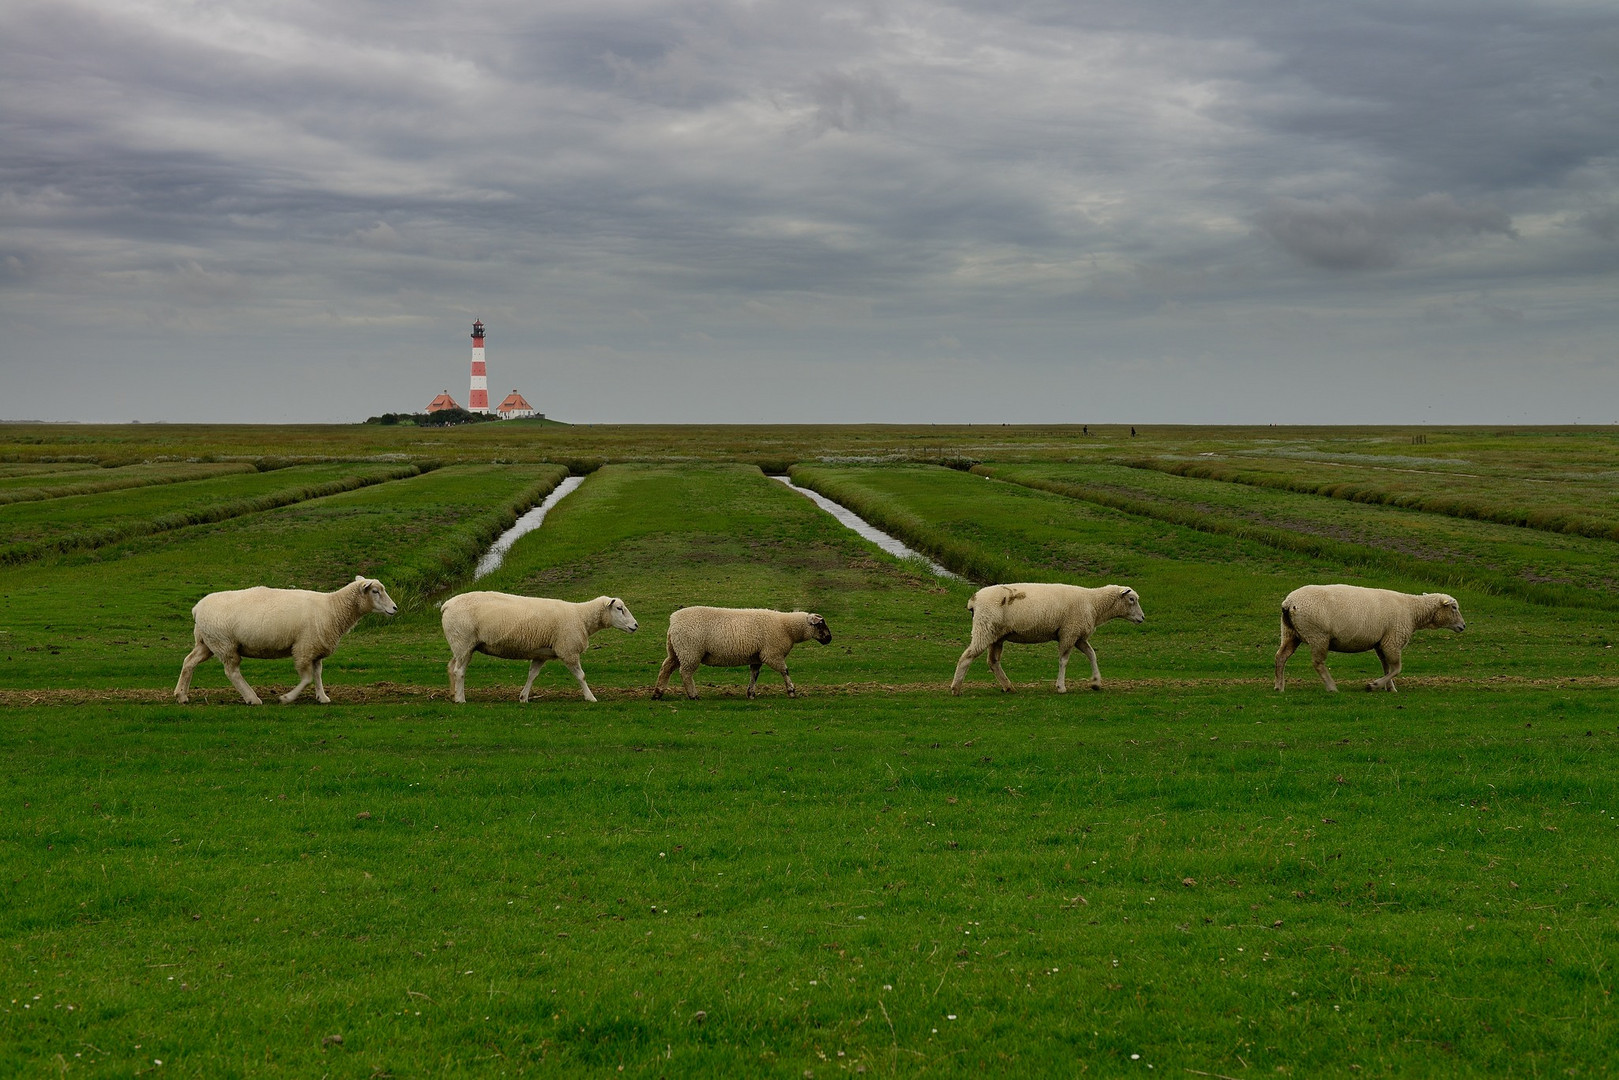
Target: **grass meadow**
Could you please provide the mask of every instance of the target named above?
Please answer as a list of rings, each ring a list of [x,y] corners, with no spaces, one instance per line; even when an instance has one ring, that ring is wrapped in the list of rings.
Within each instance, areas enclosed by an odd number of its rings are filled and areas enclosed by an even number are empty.
[[[0,427],[0,478],[59,491],[1,508],[0,546],[78,534],[0,567],[0,1071],[18,1076],[993,1075],[1600,1076],[1615,1072],[1614,956],[1619,955],[1619,691],[1610,539],[1139,465],[1216,452],[1286,463],[1309,453],[1501,476],[1504,491],[1613,469],[1613,434],[1596,430],[1432,433],[1279,430],[949,429],[591,429],[487,424],[472,432],[214,429],[110,428]],[[244,707],[213,660],[198,669],[191,706],[168,696],[190,641],[189,606],[206,591],[256,584],[332,589],[358,573],[381,576],[403,609],[361,621],[325,666],[332,705]],[[1270,690],[1279,598],[1297,584],[1329,580],[1457,594],[1469,631],[1417,637],[1396,695],[1356,691],[1379,668],[1371,654],[1330,659],[1344,693],[1329,695],[1298,656],[1285,695]],[[1054,694],[1055,646],[1009,646],[1003,660],[1017,692],[1001,695],[980,660],[959,699],[946,692],[978,583],[1022,579],[1131,584],[1141,593],[1146,624],[1109,623],[1094,637],[1106,689]],[[564,597],[622,596],[642,628],[599,632],[584,660],[596,705],[553,663],[521,706],[524,663],[474,658],[465,706],[450,704],[436,600],[471,587]],[[698,700],[648,698],[671,611],[689,603],[815,609],[834,637],[793,651],[794,700],[768,670],[749,703],[745,669],[701,669]],[[838,500],[963,576],[954,580],[884,554],[760,471],[760,463]],[[589,475],[486,579],[470,582],[476,555],[576,464]],[[148,468],[150,483],[70,494],[68,479]],[[170,453],[253,470],[163,480]],[[289,660],[243,662],[260,693],[293,684]]]

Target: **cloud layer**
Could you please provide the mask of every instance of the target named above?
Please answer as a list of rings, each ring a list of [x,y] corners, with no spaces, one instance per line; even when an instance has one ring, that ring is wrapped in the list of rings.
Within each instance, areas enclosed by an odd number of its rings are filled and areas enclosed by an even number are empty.
[[[1268,4],[658,2],[171,3],[154,0],[51,0],[0,9],[0,418],[342,420],[419,407],[441,389],[465,393],[467,323],[487,322],[492,390],[519,389],[549,415],[585,421],[1619,421],[1616,334],[1619,257],[1619,19],[1607,5],[1511,3],[1360,4],[1298,12]]]

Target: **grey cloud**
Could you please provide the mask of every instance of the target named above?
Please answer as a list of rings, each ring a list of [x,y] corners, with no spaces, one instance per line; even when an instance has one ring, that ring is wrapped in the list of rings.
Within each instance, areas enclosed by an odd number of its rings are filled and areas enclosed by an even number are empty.
[[[1274,199],[1256,218],[1258,230],[1290,254],[1310,264],[1333,270],[1373,270],[1395,266],[1410,247],[1426,240],[1441,240],[1485,234],[1515,235],[1510,217],[1499,208],[1485,204],[1465,206],[1449,195],[1431,194],[1419,198],[1371,205],[1353,197],[1316,201],[1286,198]]]
[[[853,72],[831,71],[819,73],[809,87],[808,95],[815,107],[810,125],[813,134],[820,135],[830,131],[857,132],[884,125],[892,125],[906,110],[906,104],[897,87],[877,71],[866,70]]]
[[[1619,206],[1612,206],[1583,213],[1577,220],[1579,226],[1601,239],[1612,242],[1619,239]]]
[[[779,0],[466,0],[367,0],[132,9],[114,0],[0,6],[0,316],[19,331],[0,339],[0,378],[8,414],[50,415],[56,406],[26,360],[40,348],[30,326],[55,324],[64,351],[115,350],[133,376],[117,389],[157,417],[191,392],[186,372],[228,340],[244,351],[240,371],[285,370],[253,394],[231,395],[239,419],[275,401],[294,418],[348,419],[296,387],[304,364],[338,392],[380,367],[408,407],[463,369],[464,317],[490,322],[494,371],[546,370],[549,414],[582,419],[715,419],[711,398],[691,391],[731,365],[758,373],[724,399],[751,418],[853,418],[825,374],[843,363],[871,378],[861,418],[929,418],[914,395],[916,342],[938,355],[999,356],[1006,385],[1084,356],[1095,407],[1139,400],[1140,372],[1172,372],[1182,356],[1209,380],[1162,378],[1164,408],[1189,417],[1250,377],[1259,385],[1320,341],[1405,355],[1489,353],[1491,320],[1524,312],[1512,335],[1548,334],[1542,356],[1619,334],[1610,302],[1619,261],[1619,117],[1600,86],[1619,19],[1596,8],[1492,0],[1487,18],[1462,0],[1285,8],[1261,0],[1010,4],[877,2],[807,5]],[[1065,415],[1051,395],[988,394],[964,377],[925,400],[940,419],[1003,408],[1011,419]],[[1399,267],[1399,295],[1376,273],[1298,274],[1297,263],[1343,271]]]

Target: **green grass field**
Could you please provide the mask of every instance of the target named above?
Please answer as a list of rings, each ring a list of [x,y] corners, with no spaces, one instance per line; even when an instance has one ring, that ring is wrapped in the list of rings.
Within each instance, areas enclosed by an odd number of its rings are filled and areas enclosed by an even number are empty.
[[[547,1075],[1611,1075],[1619,949],[1619,699],[1607,541],[1129,467],[1145,451],[1115,431],[655,431],[494,426],[513,452],[458,460],[419,433],[353,434],[353,475],[388,467],[373,440],[419,438],[428,472],[0,567],[0,1075],[352,1076]],[[333,589],[359,572],[380,576],[404,607],[392,620],[369,616],[325,665],[333,705],[245,707],[213,661],[198,670],[191,706],[168,700],[202,592],[254,583]],[[475,556],[564,472],[544,459],[619,462],[598,468],[477,587],[585,600],[621,596],[641,629],[601,631],[583,662],[599,703],[553,663],[520,705],[525,664],[478,657],[466,706],[450,703],[436,600],[468,587]],[[1270,690],[1279,598],[1305,581],[1447,589],[1462,603],[1466,635],[1420,634],[1396,695],[1355,692],[1378,664],[1369,654],[1332,658],[1343,693],[1330,696],[1297,656],[1286,695]],[[1095,637],[1106,690],[1054,694],[1055,646],[1008,646],[1003,696],[980,660],[959,699],[945,689],[968,634],[966,600],[981,580],[1121,581],[1139,590],[1148,622],[1107,624]],[[789,659],[799,698],[767,672],[744,699],[747,670],[702,668],[699,700],[648,699],[670,613],[680,604],[806,608],[826,615],[830,645],[800,645]],[[1487,458],[1505,476],[1603,468],[1606,433],[1462,434],[1452,448],[1320,432],[1320,452]],[[796,481],[818,488],[966,574],[953,581],[884,555],[748,462],[790,448]],[[194,456],[238,457],[252,431],[85,431],[56,456],[124,461],[137,440],[184,434]],[[1184,430],[1151,452],[1266,448],[1269,433]],[[287,468],[207,479],[210,501],[229,504]],[[260,693],[293,684],[292,661],[245,661]],[[332,459],[340,432],[286,434],[275,464],[306,440]],[[174,512],[152,487],[124,518]]]
[[[164,483],[91,494],[72,495],[0,506],[0,556],[0,562],[23,562],[50,552],[103,546],[125,539],[249,514],[416,474],[416,467],[408,465],[358,467],[349,463],[301,466],[243,476]]]

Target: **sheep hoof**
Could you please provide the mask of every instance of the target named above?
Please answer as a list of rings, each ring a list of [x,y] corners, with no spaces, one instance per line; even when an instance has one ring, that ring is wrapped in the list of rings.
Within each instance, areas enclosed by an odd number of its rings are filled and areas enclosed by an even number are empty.
[[[585,700],[590,703],[595,703],[598,699],[592,694],[587,694],[583,696]]]
[[[1066,694],[1067,690],[1066,685],[1058,684],[1055,689],[1057,694]]]
[[[794,688],[787,691],[789,698],[796,698],[797,695],[796,688]]]
[[[183,705],[188,703],[188,695],[182,694],[176,694],[175,696],[177,703]]]
[[[1089,684],[1089,688],[1094,691],[1100,691],[1104,688],[1100,682],[1097,682]]]
[[[320,696],[316,698],[318,703],[323,704],[329,704],[331,700],[329,696]]]
[[[651,700],[660,700],[663,698],[664,694],[663,690],[655,688],[651,693]]]

